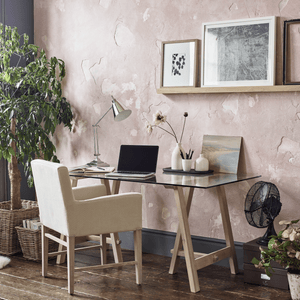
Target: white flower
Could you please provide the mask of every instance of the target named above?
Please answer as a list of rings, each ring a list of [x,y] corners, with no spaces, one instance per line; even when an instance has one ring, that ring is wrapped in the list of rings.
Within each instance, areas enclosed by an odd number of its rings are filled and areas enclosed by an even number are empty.
[[[295,238],[295,240],[300,240],[300,233],[296,233]]]
[[[282,238],[288,239],[292,231],[292,230],[293,229],[289,228],[285,230],[284,230],[282,234]]]
[[[151,134],[153,130],[153,126],[148,122],[146,122],[146,128],[148,133]]]
[[[166,116],[163,115],[161,111],[157,111],[155,115],[153,115],[153,120],[156,126],[160,125],[161,123],[166,122]]]
[[[292,224],[291,221],[289,221],[283,220],[279,222],[279,225],[288,225]]]
[[[294,241],[296,236],[296,231],[294,230],[293,229],[289,236],[290,241]]]
[[[300,251],[297,251],[296,253],[296,257],[299,261],[300,259]]]

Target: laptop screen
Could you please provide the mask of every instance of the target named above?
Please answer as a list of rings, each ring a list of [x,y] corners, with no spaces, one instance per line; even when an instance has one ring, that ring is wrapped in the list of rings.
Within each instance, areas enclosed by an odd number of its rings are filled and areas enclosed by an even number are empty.
[[[159,146],[145,145],[121,145],[120,150],[118,166],[117,171],[122,171],[143,172],[156,172],[158,153]]]

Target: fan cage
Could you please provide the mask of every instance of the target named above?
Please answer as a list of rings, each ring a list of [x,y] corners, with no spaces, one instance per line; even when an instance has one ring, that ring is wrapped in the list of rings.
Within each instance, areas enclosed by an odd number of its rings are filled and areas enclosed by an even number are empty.
[[[249,224],[257,228],[266,228],[269,224],[273,222],[274,218],[278,215],[281,209],[280,196],[277,187],[273,184],[269,182],[259,181],[252,186],[249,191],[246,197],[245,204],[245,215],[247,220]]]

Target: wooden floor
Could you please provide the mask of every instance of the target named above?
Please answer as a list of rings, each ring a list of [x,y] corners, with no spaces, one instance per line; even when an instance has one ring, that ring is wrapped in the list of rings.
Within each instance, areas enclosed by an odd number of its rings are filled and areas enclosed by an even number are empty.
[[[201,291],[195,294],[190,293],[187,275],[184,261],[180,262],[179,272],[175,275],[168,275],[168,269],[171,258],[150,254],[143,254],[143,283],[140,287],[135,284],[135,274],[132,266],[101,270],[83,271],[75,272],[75,295],[70,297],[67,292],[67,277],[65,265],[60,266],[54,265],[55,260],[50,261],[48,278],[42,278],[41,273],[41,264],[24,259],[20,254],[11,257],[12,261],[9,265],[0,271],[0,299],[75,299],[149,299],[153,300],[162,299],[228,299],[232,300],[239,299],[262,299],[281,300],[290,299],[289,291],[282,290],[247,284],[243,283],[243,274],[231,275],[228,268],[213,265],[198,271]],[[92,250],[76,253],[76,266],[83,266],[87,264],[99,264],[98,250]],[[124,261],[133,259],[133,251],[123,250]],[[109,261],[112,262],[112,252],[108,250]]]

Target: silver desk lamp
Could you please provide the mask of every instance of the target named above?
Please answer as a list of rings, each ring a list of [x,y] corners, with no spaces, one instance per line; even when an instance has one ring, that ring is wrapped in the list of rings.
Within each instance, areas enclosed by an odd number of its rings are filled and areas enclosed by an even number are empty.
[[[92,125],[93,126],[94,136],[94,152],[95,160],[89,164],[99,167],[109,167],[109,164],[106,163],[102,161],[101,162],[99,150],[98,135],[99,122],[102,120],[111,109],[113,110],[114,120],[117,121],[121,121],[129,117],[132,111],[128,109],[125,109],[112,95],[112,104],[108,110],[105,113],[98,121],[96,124]]]

